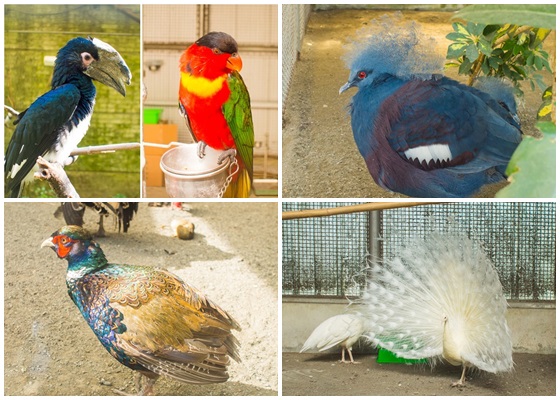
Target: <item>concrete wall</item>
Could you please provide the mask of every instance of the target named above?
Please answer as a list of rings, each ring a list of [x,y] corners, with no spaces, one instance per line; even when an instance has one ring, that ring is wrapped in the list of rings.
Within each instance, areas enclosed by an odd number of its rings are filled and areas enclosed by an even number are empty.
[[[514,352],[552,354],[556,353],[556,333],[555,329],[556,313],[555,304],[543,303],[515,303],[511,302],[508,309],[507,320],[512,333],[512,337]],[[305,341],[316,326],[329,317],[345,312],[348,301],[343,299],[319,299],[297,298],[284,298],[282,306],[282,350],[288,352],[299,351]]]

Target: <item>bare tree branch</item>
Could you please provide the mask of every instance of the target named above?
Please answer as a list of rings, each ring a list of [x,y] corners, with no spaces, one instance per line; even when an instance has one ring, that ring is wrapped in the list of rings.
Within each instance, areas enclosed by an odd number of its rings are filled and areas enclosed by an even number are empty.
[[[35,178],[47,181],[53,189],[59,198],[79,198],[79,195],[70,181],[62,165],[58,163],[50,163],[41,157],[38,157],[37,164],[39,167],[39,171],[34,174]]]

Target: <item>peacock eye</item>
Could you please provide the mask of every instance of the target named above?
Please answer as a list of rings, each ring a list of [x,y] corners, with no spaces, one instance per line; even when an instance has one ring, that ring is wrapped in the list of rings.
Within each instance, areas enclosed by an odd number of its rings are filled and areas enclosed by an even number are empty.
[[[360,71],[357,75],[359,79],[362,79],[366,78],[367,74],[365,71]]]

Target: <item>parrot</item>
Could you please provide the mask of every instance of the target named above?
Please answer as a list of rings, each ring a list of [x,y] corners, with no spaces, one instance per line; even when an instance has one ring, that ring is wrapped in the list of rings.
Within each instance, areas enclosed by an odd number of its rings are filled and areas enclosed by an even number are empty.
[[[235,156],[239,167],[223,197],[249,197],[252,189],[254,133],[249,92],[239,72],[242,67],[242,60],[238,53],[238,45],[233,37],[223,32],[210,32],[200,38],[184,51],[180,59],[179,110],[184,117],[187,125],[194,139],[198,144],[198,156],[203,158],[206,145],[223,152],[219,159],[219,163],[231,156]]]

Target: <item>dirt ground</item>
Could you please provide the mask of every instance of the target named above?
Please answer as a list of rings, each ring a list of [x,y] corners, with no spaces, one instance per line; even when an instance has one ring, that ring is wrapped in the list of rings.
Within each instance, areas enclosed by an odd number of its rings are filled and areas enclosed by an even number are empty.
[[[107,237],[97,239],[110,262],[164,267],[199,289],[236,318],[243,330],[235,333],[240,342],[241,363],[232,362],[229,381],[222,384],[200,386],[183,384],[163,377],[155,385],[157,395],[277,395],[278,386],[277,225],[277,203],[191,203],[183,205],[183,210],[173,210],[169,207],[148,207],[148,203],[141,203],[139,212],[134,218],[127,234],[117,232],[112,217],[106,218]],[[4,395],[113,395],[113,389],[134,393],[134,373],[119,363],[103,348],[68,296],[65,281],[67,263],[48,249],[40,249],[41,242],[65,224],[53,216],[59,203],[5,203],[4,338]],[[195,238],[189,242],[172,237],[170,222],[177,217],[190,219],[195,225]],[[97,214],[87,211],[86,228],[97,231]]]
[[[459,388],[450,387],[450,383],[459,380],[461,368],[441,363],[432,370],[427,365],[378,364],[373,355],[358,355],[354,358],[360,364],[343,364],[338,362],[340,353],[316,354],[282,353],[282,393],[286,396],[292,395],[337,396],[349,395],[402,396],[420,395],[425,396],[443,395],[447,396],[462,395],[487,396],[491,395],[544,396],[551,396],[556,394],[556,355],[524,354],[517,353],[513,355],[515,366],[514,372],[497,375],[474,370],[468,378],[466,386]]]
[[[358,10],[336,10],[312,12],[301,47],[300,59],[296,64],[283,112],[282,149],[283,156],[282,169],[282,191],[284,197],[327,197],[344,198],[403,197],[407,196],[389,192],[377,186],[371,177],[354,141],[347,106],[356,89],[351,89],[341,95],[337,94],[339,89],[348,79],[349,72],[341,58],[348,38],[354,38],[357,29],[367,25],[371,20],[392,12],[385,10]],[[445,57],[449,42],[444,36],[452,31],[450,20],[452,12],[402,11],[403,23],[413,20],[420,24],[425,34],[436,39],[438,53]],[[518,110],[524,134],[537,135],[533,127],[537,110],[541,103],[540,94],[531,90],[528,84],[523,86],[525,97]],[[475,197],[493,197],[504,184],[487,185]],[[553,31],[545,43],[545,49],[555,58],[555,37]],[[444,72],[450,77],[466,83],[465,76],[458,77],[456,68]],[[546,83],[552,81],[550,74],[544,74]]]

